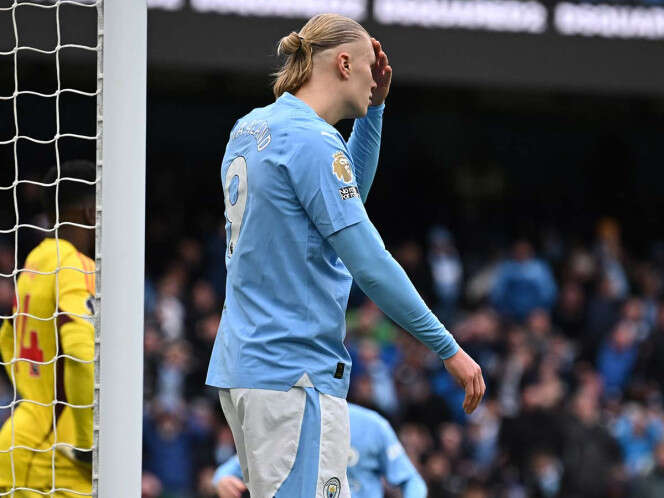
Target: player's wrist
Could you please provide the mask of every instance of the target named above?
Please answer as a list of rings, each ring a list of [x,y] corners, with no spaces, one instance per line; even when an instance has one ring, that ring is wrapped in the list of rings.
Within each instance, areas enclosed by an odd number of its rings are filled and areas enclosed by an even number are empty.
[[[461,349],[460,347],[452,335],[448,331],[444,331],[449,335],[449,343],[445,345],[445,346],[439,353],[439,357],[444,361],[448,360],[457,354]]]

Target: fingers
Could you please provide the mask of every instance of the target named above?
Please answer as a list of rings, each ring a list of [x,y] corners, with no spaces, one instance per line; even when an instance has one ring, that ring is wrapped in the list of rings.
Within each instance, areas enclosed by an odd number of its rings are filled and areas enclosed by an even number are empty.
[[[220,481],[218,485],[217,493],[220,498],[241,498],[243,492],[247,489],[243,482],[239,479],[235,478],[231,476],[227,476]]]
[[[483,398],[486,388],[480,368],[477,365],[477,369],[472,379],[468,384],[472,386],[472,391],[470,395],[467,388],[466,390],[466,400],[464,400],[464,409],[468,415],[475,410]]]
[[[371,38],[372,45],[375,53],[376,58],[376,62],[375,67],[380,69],[380,74],[383,74],[385,69],[389,63],[388,58],[386,54],[383,50],[380,42],[374,38]]]
[[[387,67],[389,63],[387,55],[384,51],[381,51],[379,54],[380,65],[385,68]]]
[[[472,411],[471,407],[473,406],[476,397],[475,386],[473,379],[469,379],[471,380],[466,381],[465,390],[465,396],[463,404],[463,408],[466,414],[470,414]]]

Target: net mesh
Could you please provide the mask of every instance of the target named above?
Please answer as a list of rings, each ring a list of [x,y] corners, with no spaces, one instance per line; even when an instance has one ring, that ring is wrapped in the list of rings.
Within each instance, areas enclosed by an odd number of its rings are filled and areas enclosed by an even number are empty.
[[[13,35],[9,39],[9,46],[0,46],[0,69],[13,66],[13,85],[6,92],[0,87],[0,123],[14,123],[10,136],[0,136],[0,146],[12,150],[0,157],[4,178],[10,178],[13,163],[13,180],[0,186],[0,194],[4,194],[2,209],[14,213],[13,226],[0,226],[0,242],[13,239],[13,259],[10,271],[0,271],[0,280],[10,281],[13,286],[14,303],[9,314],[1,312],[0,321],[9,320],[13,325],[13,354],[11,358],[2,357],[0,362],[11,378],[15,377],[18,368],[48,367],[53,373],[53,393],[57,393],[62,374],[56,366],[58,362],[70,361],[95,364],[95,379],[98,379],[98,346],[95,338],[95,360],[85,361],[64,353],[59,342],[58,317],[65,314],[59,307],[60,275],[63,270],[79,271],[91,279],[97,275],[94,267],[87,270],[77,266],[61,265],[61,243],[55,243],[57,268],[46,272],[20,265],[26,244],[35,240],[34,233],[59,240],[60,231],[64,226],[93,231],[96,226],[62,220],[59,198],[62,182],[71,182],[96,186],[99,194],[101,171],[101,116],[103,9],[103,0],[60,0],[40,1],[0,0],[0,33],[9,23]],[[0,496],[64,496],[96,496],[97,484],[96,472],[98,432],[98,385],[95,381],[94,403],[89,405],[76,405],[55,397],[49,402],[23,398],[14,383],[9,382],[10,397],[4,400],[0,396],[0,414],[9,412],[7,423],[11,429],[11,444],[0,451],[9,457],[10,469],[0,468],[0,474],[11,475],[11,486],[0,485]],[[23,403],[49,408],[52,414],[51,427],[53,443],[49,446],[32,447],[17,443],[14,419],[17,410]],[[93,445],[86,448],[58,440],[57,425],[58,414],[65,406],[76,408],[94,408]],[[56,454],[72,452],[92,453],[92,493],[57,486]],[[55,286],[55,305],[50,315],[32,313],[19,294],[19,278],[29,275],[53,275]],[[68,140],[90,143],[97,151],[97,179],[93,181],[61,175],[61,163],[67,159],[64,145]],[[22,219],[20,189],[55,189],[54,224],[50,225]],[[27,121],[23,127],[19,101],[26,98],[48,99],[55,102],[55,132],[48,136],[37,136]],[[50,359],[23,353],[23,333],[19,339],[18,329],[28,318],[52,325],[55,353]],[[17,479],[19,450],[51,455],[51,483],[37,489],[28,487]],[[53,56],[55,64],[55,88],[22,88],[20,74],[24,56]],[[47,182],[21,175],[23,144],[47,146],[51,156],[40,173],[55,163],[57,174],[55,181]],[[66,117],[62,105],[66,96],[84,97],[94,101],[94,133],[70,132],[64,129],[63,123],[73,115],[73,123],[81,116],[75,111]],[[96,32],[93,44],[71,43],[63,38],[64,9],[83,9],[93,12],[94,16],[85,18]],[[70,51],[90,54],[94,59],[73,55],[73,68],[91,64],[95,73],[95,87],[91,89],[76,88],[66,82],[62,74],[64,54]],[[42,12],[52,14],[55,22],[55,46],[39,46],[40,35],[33,40],[22,38],[25,23],[40,16]],[[99,293],[95,292],[92,316],[97,332],[99,323]],[[67,312],[66,315],[90,320],[91,315]],[[79,152],[87,149],[69,145],[68,150]],[[19,233],[33,232],[32,236],[19,238]],[[100,254],[95,257],[96,268],[100,268]],[[96,223],[100,221],[100,207],[98,203]],[[33,61],[27,61],[26,67],[34,67]],[[9,155],[13,156],[13,162],[4,158]],[[81,26],[68,27],[77,31]]]

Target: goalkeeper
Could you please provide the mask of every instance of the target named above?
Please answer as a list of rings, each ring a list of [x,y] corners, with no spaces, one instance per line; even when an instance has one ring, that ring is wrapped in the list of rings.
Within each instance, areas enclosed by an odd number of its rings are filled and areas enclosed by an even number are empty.
[[[69,406],[93,404],[94,366],[90,363],[94,358],[94,328],[92,321],[95,288],[94,261],[89,257],[94,251],[94,230],[64,225],[58,229],[58,238],[47,238],[30,252],[18,280],[13,320],[5,320],[0,329],[0,351],[8,374],[21,400],[0,431],[0,493],[19,488],[12,496],[23,498],[38,498],[51,489],[63,489],[81,493],[91,493],[92,408]],[[63,179],[59,184],[57,201],[55,187],[50,187],[45,200],[47,212],[54,212],[58,202],[61,221],[95,226],[95,186]],[[59,176],[94,181],[96,172],[94,164],[87,161],[71,161],[61,165]],[[54,166],[46,175],[45,183],[54,183],[58,175]],[[59,491],[48,496],[73,497],[80,495],[64,491]],[[57,221],[51,218],[51,226]]]

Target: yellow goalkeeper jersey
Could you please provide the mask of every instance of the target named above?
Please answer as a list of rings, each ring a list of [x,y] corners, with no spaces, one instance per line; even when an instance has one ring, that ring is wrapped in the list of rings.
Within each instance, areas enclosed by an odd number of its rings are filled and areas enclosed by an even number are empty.
[[[12,321],[6,320],[0,329],[0,350],[3,362],[14,362],[4,366],[16,389],[18,402],[11,418],[7,420],[0,431],[0,490],[21,487],[43,490],[65,488],[81,492],[90,492],[90,466],[74,456],[73,452],[61,443],[89,449],[92,444],[92,408],[74,408],[69,405],[88,405],[93,403],[94,364],[74,360],[90,361],[94,360],[94,328],[92,322],[95,289],[94,262],[65,240],[45,239],[28,256],[17,283],[17,296],[13,312],[18,313]]]

